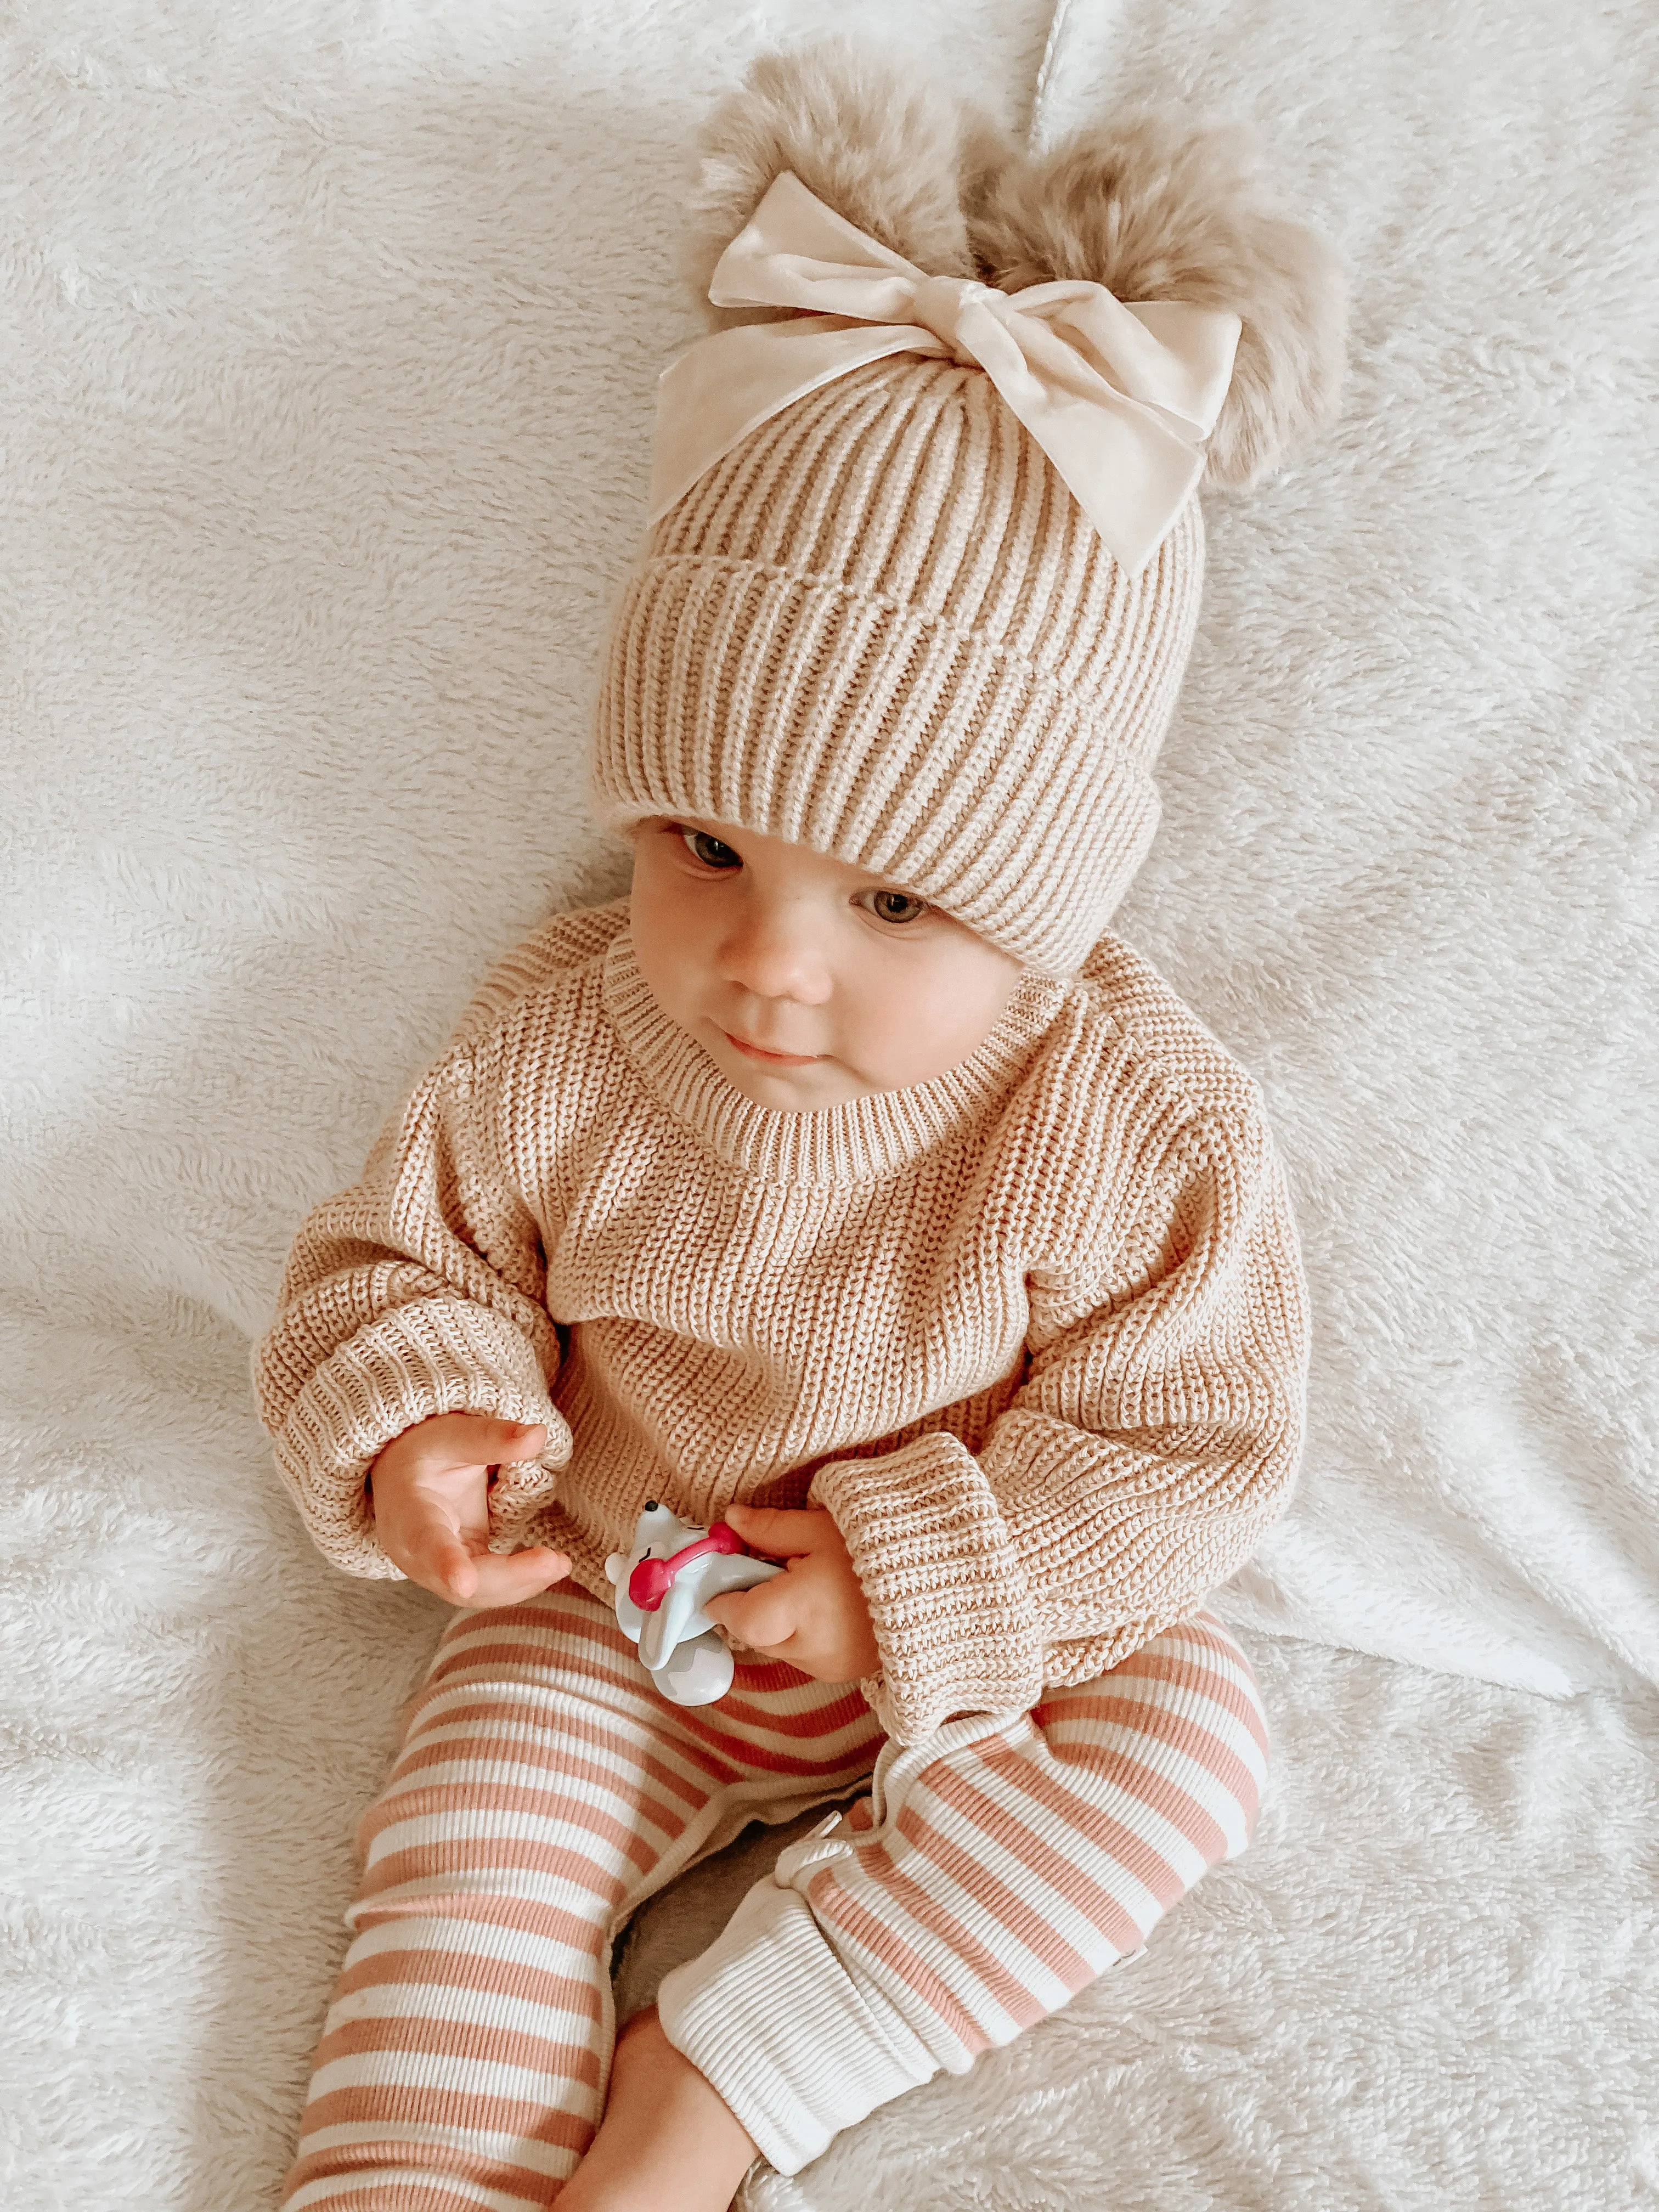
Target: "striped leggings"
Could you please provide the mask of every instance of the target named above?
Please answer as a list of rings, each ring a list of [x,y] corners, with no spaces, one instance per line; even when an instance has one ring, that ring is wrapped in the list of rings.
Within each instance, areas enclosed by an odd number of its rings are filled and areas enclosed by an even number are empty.
[[[286,2205],[352,2212],[514,2212],[553,2203],[597,2130],[615,2028],[608,1966],[612,1940],[644,1899],[757,1818],[772,1822],[860,1792],[850,1810],[785,1850],[709,1950],[666,1977],[658,2002],[667,2036],[713,2082],[771,2163],[791,2173],[820,2153],[837,2130],[943,2068],[957,2072],[1060,2006],[1127,1952],[1208,1867],[1240,1851],[1251,1832],[1266,1756],[1261,1711],[1249,1667],[1229,1635],[1207,1615],[1170,1630],[1098,1680],[1054,1691],[1028,1716],[957,1718],[915,1747],[888,1741],[854,1687],[818,1682],[780,1662],[740,1662],[732,1691],[715,1706],[682,1710],[659,1697],[607,1607],[567,1584],[520,1607],[459,1615],[442,1639],[389,1783],[364,1821],[365,1873],[347,1922],[355,1933],[319,2047]]]

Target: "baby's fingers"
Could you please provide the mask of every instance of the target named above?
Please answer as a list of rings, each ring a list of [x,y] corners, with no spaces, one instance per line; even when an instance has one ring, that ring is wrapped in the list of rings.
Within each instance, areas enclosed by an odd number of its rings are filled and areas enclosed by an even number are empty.
[[[521,1602],[568,1575],[571,1565],[567,1556],[542,1546],[504,1556],[471,1550],[459,1540],[431,1531],[419,1549],[401,1558],[394,1549],[388,1553],[413,1581],[453,1604],[478,1607],[494,1607]]]
[[[704,1609],[710,1619],[753,1649],[768,1652],[787,1643],[798,1628],[796,1596],[785,1577],[780,1575],[746,1590],[726,1593],[705,1601]]]
[[[455,1414],[434,1418],[409,1432],[421,1473],[429,1477],[487,1466],[517,1463],[534,1460],[546,1443],[547,1432],[544,1425],[524,1424],[483,1415]]]
[[[512,1553],[474,1555],[470,1563],[474,1571],[472,1593],[456,1601],[477,1607],[497,1607],[522,1602],[570,1574],[571,1564],[567,1556],[544,1546]]]
[[[808,1555],[839,1540],[833,1517],[823,1508],[787,1509],[733,1504],[726,1510],[725,1520],[751,1549],[781,1559]]]
[[[381,1541],[387,1556],[411,1581],[453,1603],[473,1603],[479,1580],[477,1562],[453,1526],[436,1519],[422,1518],[413,1528],[381,1527]]]

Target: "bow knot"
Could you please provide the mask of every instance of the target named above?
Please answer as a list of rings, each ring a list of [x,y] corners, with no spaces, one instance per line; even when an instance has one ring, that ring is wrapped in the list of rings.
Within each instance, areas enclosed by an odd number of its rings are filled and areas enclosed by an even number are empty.
[[[1105,286],[1082,279],[1038,283],[1011,295],[973,279],[931,276],[848,222],[786,171],[778,176],[715,268],[708,295],[714,305],[793,308],[788,319],[741,325],[696,341],[661,373],[651,501],[653,523],[750,432],[810,392],[866,363],[907,351],[979,367],[1044,452],[1115,557],[1133,572],[1144,567],[1183,506],[1204,467],[1204,447],[1230,383],[1241,324],[1237,315],[1181,301],[1120,303]]]
[[[926,276],[916,285],[909,306],[910,319],[938,337],[961,366],[981,366],[979,357],[957,335],[963,319],[975,305],[995,311],[994,303],[1006,303],[1006,295],[978,280],[945,276]]]

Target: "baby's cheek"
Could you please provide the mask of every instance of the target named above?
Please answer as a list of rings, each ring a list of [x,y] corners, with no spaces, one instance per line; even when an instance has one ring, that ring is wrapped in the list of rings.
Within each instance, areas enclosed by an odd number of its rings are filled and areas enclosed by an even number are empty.
[[[940,1012],[932,993],[883,978],[861,999],[858,1017],[858,1048],[862,1062],[887,1087],[896,1088],[928,1079],[927,1072],[936,1054]]]
[[[866,1058],[879,1073],[884,1087],[902,1088],[930,1081],[972,1055],[995,1027],[1006,1007],[1008,993],[963,992],[949,975],[911,980],[873,994],[866,1009]]]

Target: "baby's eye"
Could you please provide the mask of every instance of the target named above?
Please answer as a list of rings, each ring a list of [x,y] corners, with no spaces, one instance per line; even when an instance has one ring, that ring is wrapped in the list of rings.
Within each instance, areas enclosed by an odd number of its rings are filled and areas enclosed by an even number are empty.
[[[914,922],[930,910],[926,902],[898,890],[880,889],[866,895],[869,909],[884,922],[901,926]]]
[[[708,833],[680,826],[679,832],[691,857],[708,867],[724,870],[741,866],[741,857],[730,847]]]

